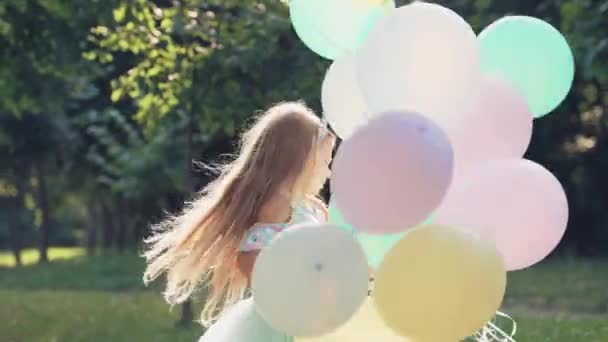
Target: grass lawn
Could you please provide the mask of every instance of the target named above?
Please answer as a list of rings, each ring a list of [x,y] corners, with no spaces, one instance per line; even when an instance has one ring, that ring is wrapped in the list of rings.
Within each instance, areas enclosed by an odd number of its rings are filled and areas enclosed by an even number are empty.
[[[171,314],[168,307],[155,292],[116,292],[65,290],[39,290],[35,291],[21,290],[0,290],[0,299],[3,303],[0,307],[0,316],[3,320],[0,324],[0,342],[22,342],[105,341],[143,341],[189,341],[194,342],[201,333],[201,329],[188,329],[176,327],[174,323],[177,318],[178,308]]]
[[[174,342],[195,341],[202,331],[200,327],[183,328],[174,326],[180,309],[171,312],[166,304],[161,300],[158,288],[145,289],[141,282],[142,260],[134,255],[103,255],[90,258],[82,257],[80,250],[56,249],[54,256],[63,255],[65,260],[56,261],[44,266],[32,265],[19,269],[3,267],[9,265],[10,253],[0,253],[0,342],[96,342],[169,341]],[[517,342],[608,342],[608,261],[551,260],[527,270],[509,274],[508,292],[504,310],[513,315],[518,322]]]
[[[53,247],[48,249],[48,257],[50,261],[53,261],[70,259],[84,255],[86,251],[82,248],[64,247]],[[39,259],[39,254],[37,249],[27,249],[21,252],[22,263],[25,265],[31,265],[37,263]],[[9,252],[0,252],[0,267],[14,267],[15,265],[13,255]]]

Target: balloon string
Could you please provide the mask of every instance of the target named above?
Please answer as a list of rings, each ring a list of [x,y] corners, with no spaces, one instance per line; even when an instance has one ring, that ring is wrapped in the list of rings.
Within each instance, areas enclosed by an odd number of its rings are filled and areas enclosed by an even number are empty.
[[[508,315],[501,312],[497,312],[496,316],[508,319],[512,325],[511,332],[507,333],[497,326],[494,322],[490,321],[478,332],[473,336],[477,342],[516,342],[514,338],[517,330],[517,325],[514,319]]]
[[[517,342],[514,338],[517,331],[517,324],[515,320],[510,316],[502,312],[498,311],[495,316],[505,318],[511,322],[511,331],[508,333],[504,331],[499,327],[495,324],[496,320],[488,322],[481,330],[476,333],[473,337],[477,342]],[[373,296],[375,278],[372,274],[369,279],[369,284],[368,295],[369,297]]]

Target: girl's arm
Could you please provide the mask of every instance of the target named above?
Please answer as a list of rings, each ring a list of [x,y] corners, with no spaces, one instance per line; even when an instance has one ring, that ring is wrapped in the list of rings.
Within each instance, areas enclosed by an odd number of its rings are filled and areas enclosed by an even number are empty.
[[[239,270],[243,275],[247,278],[249,286],[251,285],[251,276],[255,262],[259,253],[259,250],[255,250],[257,251],[241,252],[239,253],[237,261]]]

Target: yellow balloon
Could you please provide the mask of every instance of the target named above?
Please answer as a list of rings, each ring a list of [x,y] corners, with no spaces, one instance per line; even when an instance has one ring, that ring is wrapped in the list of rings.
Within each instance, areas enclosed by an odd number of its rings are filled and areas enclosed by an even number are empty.
[[[329,334],[314,338],[296,338],[294,342],[377,342],[415,342],[397,335],[389,328],[379,316],[377,311],[373,304],[372,300],[368,299],[361,307],[352,319],[335,331]]]
[[[453,228],[437,225],[425,225],[412,230],[387,254],[376,275],[374,298],[379,313],[389,327],[399,334],[417,341],[430,342],[458,341],[472,335],[492,319],[502,302],[506,285],[506,272],[503,260],[493,243]]]

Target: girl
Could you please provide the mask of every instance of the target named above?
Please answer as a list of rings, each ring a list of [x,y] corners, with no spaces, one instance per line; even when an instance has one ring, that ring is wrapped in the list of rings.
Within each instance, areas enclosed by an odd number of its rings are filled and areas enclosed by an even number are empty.
[[[198,198],[180,214],[169,218],[154,227],[154,234],[146,240],[147,247],[144,255],[147,261],[143,282],[149,283],[161,275],[166,274],[165,300],[171,304],[177,304],[187,300],[198,288],[207,289],[207,299],[202,314],[202,323],[209,324],[221,313],[220,319],[201,337],[200,342],[269,342],[292,341],[292,338],[272,329],[255,312],[252,299],[243,300],[257,254],[273,237],[289,224],[309,221],[322,223],[328,219],[326,205],[316,198],[328,177],[335,137],[312,111],[300,103],[281,103],[267,110],[242,137],[239,155],[234,161],[222,167],[219,178],[202,190]],[[233,306],[228,310],[222,310],[228,306]]]

